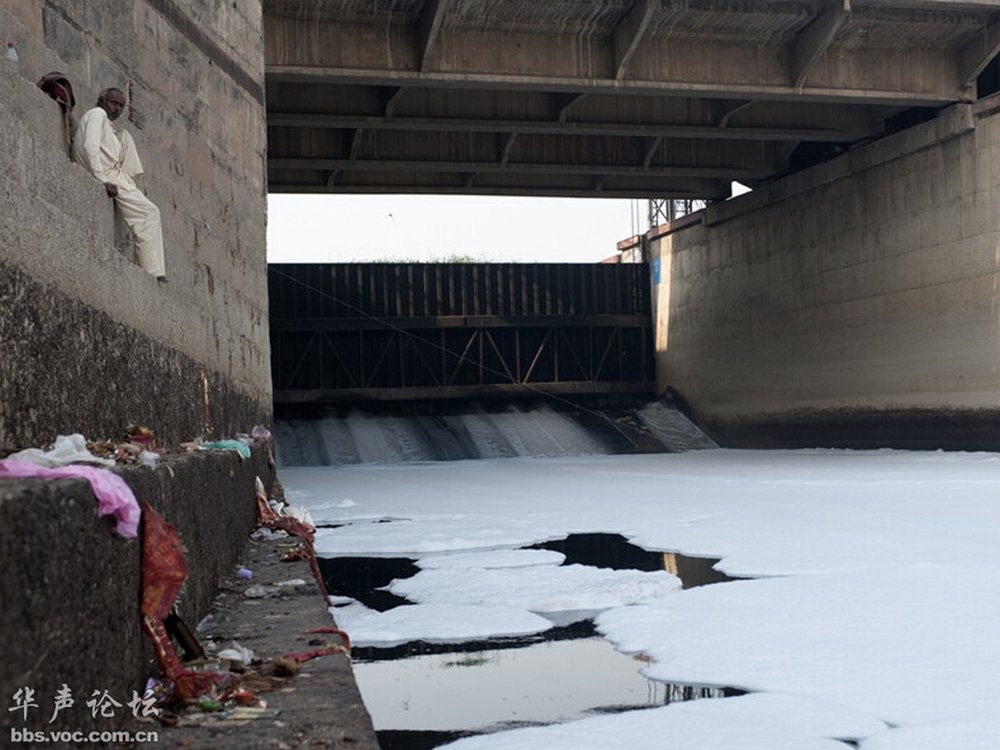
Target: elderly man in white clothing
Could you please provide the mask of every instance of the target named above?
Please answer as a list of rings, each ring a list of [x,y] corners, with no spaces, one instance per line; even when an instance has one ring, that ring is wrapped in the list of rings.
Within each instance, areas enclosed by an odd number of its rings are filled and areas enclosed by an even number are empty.
[[[73,149],[74,159],[90,171],[97,180],[102,182],[108,195],[114,199],[125,221],[135,236],[140,266],[161,281],[166,281],[160,211],[137,186],[134,178],[144,172],[134,142],[128,131],[112,129],[111,123],[117,119],[125,107],[124,93],[118,88],[106,88],[98,97],[97,106],[84,113],[74,139]]]

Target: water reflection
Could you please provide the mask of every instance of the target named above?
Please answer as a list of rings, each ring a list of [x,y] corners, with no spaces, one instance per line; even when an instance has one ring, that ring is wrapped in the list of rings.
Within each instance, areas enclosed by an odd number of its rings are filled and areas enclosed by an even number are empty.
[[[567,555],[563,565],[580,564],[603,568],[649,571],[664,570],[680,578],[684,589],[715,583],[738,580],[713,568],[720,558],[693,557],[674,552],[661,552],[649,551],[630,543],[621,535],[604,533],[571,534],[564,539],[546,542],[529,548],[554,550]]]
[[[577,718],[610,705],[633,708],[661,705],[667,700],[667,686],[645,678],[640,672],[642,664],[620,653],[601,637],[593,637],[581,640],[545,642],[516,649],[487,650],[475,653],[425,655],[391,661],[355,662],[355,675],[377,730],[446,731],[492,730],[508,724],[545,724]]]
[[[404,604],[413,604],[408,599],[380,589],[394,580],[411,577],[419,572],[413,559],[405,558],[337,557],[337,558],[318,558],[320,571],[328,591],[332,595],[350,597],[359,601],[367,607],[379,611],[385,611]]]
[[[717,558],[710,558],[694,557],[672,552],[663,552],[662,557],[664,570],[680,578],[684,589],[716,583],[739,580],[718,570],[714,566],[721,560]]]
[[[590,619],[526,637],[509,637],[459,644],[431,644],[418,641],[391,648],[355,648],[353,669],[383,750],[428,750],[464,736],[519,726],[558,723],[592,714],[641,709],[682,701],[738,695],[743,691],[728,688],[666,684],[647,679],[641,672],[648,659],[641,654],[630,656],[618,652],[595,631]],[[734,579],[714,569],[717,559],[689,557],[678,553],[646,551],[616,534],[576,534],[529,548],[555,550],[566,556],[565,563],[623,570],[666,571],[680,578],[685,589]],[[394,579],[412,577],[419,570],[410,558],[336,558],[319,561],[329,592],[354,598],[381,612],[409,601],[378,589]]]

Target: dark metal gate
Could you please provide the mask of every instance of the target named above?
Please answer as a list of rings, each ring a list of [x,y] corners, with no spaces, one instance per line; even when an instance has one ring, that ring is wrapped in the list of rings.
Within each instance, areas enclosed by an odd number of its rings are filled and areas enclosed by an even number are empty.
[[[638,264],[281,264],[268,266],[274,403],[441,399],[499,395],[651,393],[653,376],[648,267]]]

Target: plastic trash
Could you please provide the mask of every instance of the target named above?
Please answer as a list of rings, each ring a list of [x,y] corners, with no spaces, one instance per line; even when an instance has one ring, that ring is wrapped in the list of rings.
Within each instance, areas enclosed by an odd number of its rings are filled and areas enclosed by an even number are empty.
[[[71,478],[79,478],[88,480],[93,492],[98,501],[98,516],[112,516],[115,521],[117,534],[125,538],[137,538],[141,513],[138,503],[131,489],[121,477],[106,469],[94,467],[74,465],[50,468],[10,457],[0,461],[0,479],[44,478],[48,479]]]
[[[246,666],[250,665],[254,658],[254,652],[250,649],[243,646],[236,641],[232,641],[229,647],[218,652],[217,659]]]
[[[251,580],[253,577],[253,572],[249,569],[243,566],[239,566],[237,573],[237,577],[243,580]]]
[[[208,698],[204,698],[199,701],[198,706],[203,712],[212,713],[221,711],[222,707],[221,703],[217,700]]]
[[[289,536],[287,532],[280,530],[275,531],[261,526],[250,534],[250,538],[254,541],[270,541],[287,538]]]
[[[248,587],[244,592],[244,596],[251,599],[268,597],[270,593],[264,586],[257,584]]]
[[[203,633],[216,627],[217,623],[216,623],[214,614],[210,613],[198,622],[195,629],[197,633]]]
[[[76,463],[85,463],[103,466],[115,466],[115,459],[101,458],[91,453],[87,446],[86,438],[82,434],[77,433],[69,435],[58,435],[52,447],[49,451],[37,448],[26,449],[8,456],[8,460],[26,461],[36,465],[51,468]]]
[[[17,63],[19,60],[14,41],[7,41],[6,59],[11,62]]]
[[[137,461],[142,465],[152,469],[156,469],[161,456],[153,451],[145,450],[140,453]]]
[[[249,459],[251,455],[250,447],[236,440],[222,440],[219,441],[204,443],[199,447],[202,449],[210,449],[229,450],[236,451],[242,459]]]
[[[284,509],[283,515],[290,516],[301,522],[309,525],[315,527],[316,525],[308,509],[303,506],[295,506],[287,505]]]

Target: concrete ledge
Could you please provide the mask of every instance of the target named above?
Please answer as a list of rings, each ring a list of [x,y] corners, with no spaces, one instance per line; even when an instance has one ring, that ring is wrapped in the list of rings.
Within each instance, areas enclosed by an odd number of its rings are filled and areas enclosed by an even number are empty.
[[[136,689],[141,692],[146,677],[158,674],[152,651],[139,625],[141,542],[114,536],[108,521],[97,518],[97,505],[88,483],[82,480],[4,480],[0,482],[0,557],[6,568],[0,580],[0,635],[8,645],[0,669],[0,693],[10,697],[21,687],[34,688],[40,708],[21,724],[19,714],[4,713],[2,737],[14,726],[38,729],[112,729],[117,722],[100,718],[92,724],[84,702],[95,690],[110,692],[123,705]],[[259,475],[268,487],[274,478],[264,449],[258,446],[246,462],[229,450],[168,456],[160,468],[124,467],[118,470],[141,502],[147,501],[177,528],[183,543],[190,574],[178,602],[179,613],[191,627],[210,609],[220,582],[231,572],[256,520],[254,480]],[[78,704],[48,726],[54,695],[63,683],[71,688]],[[116,717],[130,729],[139,729],[128,710]]]
[[[784,448],[826,448],[981,451],[1000,451],[1000,432],[996,429],[1000,419],[1000,409],[948,409],[850,409],[844,408],[747,415],[738,419],[715,419],[699,421],[699,426],[722,446],[729,448],[775,449]]]
[[[208,748],[215,750],[242,750],[253,747],[294,747],[378,750],[376,735],[356,683],[349,658],[340,652],[302,663],[301,673],[287,679],[277,689],[259,694],[269,709],[279,711],[275,721],[228,721],[217,715],[182,715],[179,727],[161,730],[160,742],[169,747]],[[240,562],[254,572],[252,582],[229,577],[212,610],[212,625],[198,636],[207,649],[212,641],[220,650],[235,640],[252,652],[265,663],[286,653],[310,651],[325,645],[341,646],[339,635],[307,632],[311,629],[331,626],[333,622],[306,561],[281,562],[281,555],[296,539],[273,542],[250,542],[243,551]],[[281,587],[279,596],[251,600],[242,594],[250,584],[273,588],[277,583],[297,578],[307,582],[302,586]]]

